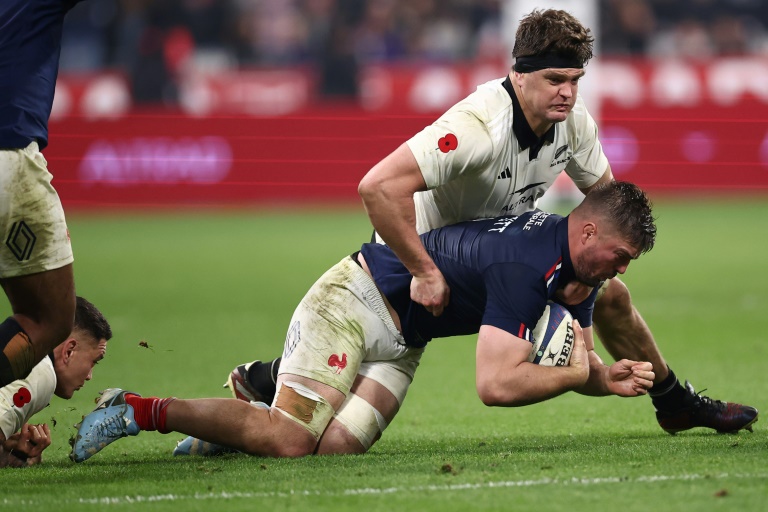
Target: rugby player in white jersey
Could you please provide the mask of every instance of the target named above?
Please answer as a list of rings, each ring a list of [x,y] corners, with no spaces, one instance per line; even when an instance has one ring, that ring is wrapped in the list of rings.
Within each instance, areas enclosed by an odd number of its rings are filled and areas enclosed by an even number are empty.
[[[579,81],[593,52],[593,38],[589,30],[570,14],[561,10],[536,10],[523,18],[517,30],[513,54],[516,60],[510,75],[484,84],[372,168],[359,184],[359,192],[379,240],[390,246],[414,277],[411,289],[413,299],[438,316],[450,301],[450,288],[426,251],[417,235],[433,228],[467,220],[509,214],[519,214],[532,209],[562,171],[587,195],[596,185],[613,180],[610,165],[600,145],[597,126],[578,93]],[[660,426],[670,434],[700,426],[727,433],[749,428],[757,420],[758,412],[754,407],[711,399],[696,392],[688,381],[683,387],[665,360],[646,323],[632,303],[628,289],[618,278],[605,281],[593,315],[598,337],[612,357],[652,362],[656,377],[650,394]],[[247,400],[271,401],[279,360],[241,364],[231,372],[227,383],[236,397]]]
[[[71,398],[92,376],[93,367],[105,356],[108,341],[112,336],[110,325],[98,309],[83,297],[77,297],[74,328],[70,335],[36,366],[26,378],[17,380],[0,389],[0,467],[23,467],[40,463],[42,459],[42,452],[52,443],[48,424],[29,424],[32,417],[48,406],[53,395],[66,400]]]

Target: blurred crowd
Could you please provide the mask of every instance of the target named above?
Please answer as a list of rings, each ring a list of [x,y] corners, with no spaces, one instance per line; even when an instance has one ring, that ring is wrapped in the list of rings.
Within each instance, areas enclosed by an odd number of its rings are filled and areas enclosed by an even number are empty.
[[[707,59],[713,57],[752,54],[768,54],[768,1],[764,0],[601,0],[600,19],[601,24],[600,51],[601,55],[639,55],[653,57],[677,57],[695,59]]]
[[[198,70],[214,72],[223,69],[304,65],[316,71],[323,96],[355,96],[357,69],[367,64],[381,62],[455,61],[506,58],[509,53],[501,38],[501,0],[96,0],[81,3],[68,15],[62,47],[61,72],[74,72],[113,68],[125,71],[131,78],[135,101],[156,101],[174,93],[168,90],[169,77],[191,61]],[[675,56],[698,59],[737,54],[767,54],[768,0],[599,0],[600,32],[598,55]]]

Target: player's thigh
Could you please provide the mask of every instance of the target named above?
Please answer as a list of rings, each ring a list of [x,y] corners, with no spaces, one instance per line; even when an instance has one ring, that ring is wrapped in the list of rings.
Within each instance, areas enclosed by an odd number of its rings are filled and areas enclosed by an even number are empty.
[[[73,257],[66,221],[59,197],[51,184],[52,176],[47,169],[47,163],[33,142],[25,149],[0,151],[0,256],[0,278],[4,279],[38,273],[60,268],[72,263]]]
[[[383,322],[368,300],[372,292],[378,294],[370,277],[347,256],[322,276],[310,289],[297,307],[292,317],[282,356],[273,406],[304,426],[318,439],[352,387],[361,364],[370,352],[367,339],[379,337]]]
[[[349,256],[327,271],[311,288],[294,312],[284,346],[279,372],[302,376],[330,386],[347,396],[362,366],[371,362],[386,362],[401,359],[410,349],[403,344],[402,337],[395,327],[375,283]]]
[[[348,264],[343,261],[327,271],[310,289],[298,305],[291,319],[280,364],[279,375],[288,374],[300,376],[328,386],[346,395],[354,382],[358,369],[366,354],[365,345],[365,325],[376,320],[354,291],[355,279]]]

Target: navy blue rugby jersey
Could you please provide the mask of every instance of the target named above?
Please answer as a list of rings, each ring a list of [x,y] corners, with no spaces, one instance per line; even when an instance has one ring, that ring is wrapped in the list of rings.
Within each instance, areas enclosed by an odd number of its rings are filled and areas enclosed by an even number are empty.
[[[377,285],[399,315],[406,345],[423,347],[430,339],[477,333],[481,325],[490,325],[532,342],[532,331],[542,314],[548,300],[554,300],[555,291],[575,278],[568,243],[568,218],[536,210],[517,216],[509,216],[465,222],[436,229],[421,235],[424,246],[443,274],[451,290],[449,305],[439,317],[435,317],[423,307],[410,299],[410,284],[412,276],[387,246],[374,243],[364,244],[361,250]],[[584,328],[592,325],[592,314],[597,288],[589,298],[579,305],[567,307]]]
[[[58,72],[64,17],[71,8],[82,0],[0,0],[0,148],[23,148],[36,139],[41,149],[48,144],[48,121],[52,106]]]

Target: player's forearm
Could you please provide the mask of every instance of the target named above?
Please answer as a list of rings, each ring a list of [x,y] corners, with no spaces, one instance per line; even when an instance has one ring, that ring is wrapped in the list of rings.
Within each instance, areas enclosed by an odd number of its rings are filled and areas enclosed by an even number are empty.
[[[512,369],[500,369],[494,379],[478,378],[478,394],[485,405],[501,407],[515,407],[528,405],[544,401],[578,388],[583,385],[583,373],[571,367],[547,367],[525,362]]]

